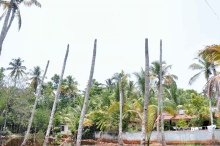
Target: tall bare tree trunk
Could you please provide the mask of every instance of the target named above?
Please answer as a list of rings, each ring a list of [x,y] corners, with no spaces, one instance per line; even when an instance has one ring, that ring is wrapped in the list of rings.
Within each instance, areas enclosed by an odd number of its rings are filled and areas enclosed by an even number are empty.
[[[118,141],[120,146],[123,146],[122,135],[122,124],[123,110],[123,98],[124,100],[123,94],[121,80],[121,75],[119,75],[119,84],[120,98],[120,115],[119,130]]]
[[[64,73],[67,59],[69,51],[69,45],[68,43],[66,54],[64,60],[62,71],[61,73],[59,82],[55,97],[53,107],[51,113],[50,119],[47,130],[43,146],[48,146],[49,136],[51,130],[54,114],[56,109],[57,101],[58,98],[60,94],[60,89]]]
[[[211,105],[211,94],[209,94],[209,104],[210,114],[211,122],[211,126],[213,126],[213,117]],[[214,128],[212,130],[212,144],[215,145],[215,141]]]
[[[148,39],[145,39],[145,93],[144,98],[145,96],[144,107],[143,117],[142,124],[142,128],[141,141],[141,145],[143,146],[145,145],[146,137],[146,125],[147,117],[148,107],[148,103],[149,87],[149,60],[148,45]]]
[[[164,120],[163,105],[163,95],[162,91],[163,93],[162,86],[162,40],[160,40],[160,81],[159,94],[161,102],[161,116],[162,114],[161,119],[161,124],[162,130],[161,128],[162,140],[162,146],[166,146],[165,138],[164,131]]]
[[[160,140],[160,131],[159,127],[160,117],[161,119],[160,114],[160,96],[158,93],[158,105],[157,118],[158,116],[157,125],[157,141],[159,144]],[[159,80],[159,82],[160,82],[160,81]],[[158,88],[158,90],[159,90],[159,89]]]
[[[33,119],[35,112],[35,111],[37,104],[39,96],[40,96],[41,90],[43,83],[44,79],[46,75],[47,70],[49,65],[49,60],[48,60],[44,74],[39,87],[37,93],[34,105],[31,116],[28,126],[26,135],[22,144],[21,145],[21,146],[25,146],[28,138],[29,136],[30,131]]]
[[[82,131],[84,119],[86,112],[88,104],[89,94],[90,90],[93,77],[95,63],[96,53],[96,49],[97,39],[95,39],[94,46],[93,55],[91,68],[90,73],[89,79],[87,87],[86,94],[84,101],[83,110],[82,108],[79,124],[77,138],[76,146],[80,146],[81,145]]]
[[[5,19],[2,29],[0,37],[0,57],[1,55],[1,54],[3,42],[7,33],[8,27],[8,23],[11,12],[13,8],[12,9],[14,1],[15,0],[11,0],[10,3],[7,13]]]

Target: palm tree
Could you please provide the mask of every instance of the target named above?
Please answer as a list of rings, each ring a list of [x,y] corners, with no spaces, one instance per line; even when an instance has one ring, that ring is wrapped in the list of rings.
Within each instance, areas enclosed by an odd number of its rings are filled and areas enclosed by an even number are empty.
[[[155,61],[153,63],[152,61],[152,66],[150,67],[150,71],[152,75],[152,77],[156,79],[157,85],[157,89],[159,90],[160,81],[163,82],[164,80],[164,84],[166,84],[170,85],[173,81],[178,79],[178,77],[177,76],[172,74],[168,74],[168,70],[172,68],[172,65],[166,65],[166,62],[164,61],[160,63],[161,62]],[[157,120],[157,139],[159,143],[159,120]],[[157,112],[158,112],[157,116],[159,116],[160,112],[160,99],[158,96],[158,108]],[[161,75],[162,80],[160,80],[160,67],[162,64],[162,77]]]
[[[34,89],[35,94],[37,89],[39,82],[40,84],[41,78],[40,76],[42,71],[41,70],[39,66],[37,66],[33,68],[35,69],[33,70],[31,70],[30,75],[33,76],[29,79],[33,81],[31,81],[31,85]]]
[[[21,145],[21,146],[25,146],[28,138],[29,136],[30,130],[32,123],[35,112],[35,111],[37,104],[39,95],[40,97],[41,89],[45,76],[46,76],[46,74],[49,64],[49,59],[47,63],[47,64],[43,77],[41,81],[40,86],[38,89],[38,90],[35,101],[33,109],[30,120],[29,121],[29,122],[26,135],[24,140]],[[38,68],[40,68],[39,66]]]
[[[15,81],[14,87],[15,85],[16,87],[16,82],[18,78],[19,80],[22,75],[23,77],[23,74],[26,74],[24,70],[26,70],[26,67],[24,66],[22,66],[22,64],[24,61],[25,60],[21,60],[20,56],[18,59],[12,59],[12,61],[8,64],[12,66],[10,67],[8,67],[7,70],[12,70],[10,74],[11,77],[14,77]]]
[[[216,62],[218,65],[220,62],[220,45],[213,45],[209,46],[206,46],[204,49],[199,51],[198,56],[202,58],[205,58],[212,63]]]
[[[0,84],[3,79],[5,75],[4,74],[5,68],[1,67],[0,70]]]
[[[68,43],[66,54],[65,56],[63,65],[60,77],[59,83],[55,97],[53,107],[52,109],[50,118],[46,134],[43,146],[47,146],[49,141],[49,136],[52,125],[54,115],[56,108],[58,98],[60,94],[60,89],[64,73],[67,59],[69,51],[69,45]]]
[[[130,77],[130,74],[124,74],[126,73],[122,70],[120,74],[119,73],[115,73],[112,78],[114,81],[115,79],[115,85],[116,83],[115,89],[116,87],[115,91],[118,91],[119,87],[119,76],[121,76],[121,83],[122,89],[123,99],[123,103],[125,103],[125,98],[124,93],[125,95],[125,89],[128,83],[127,80],[128,77]],[[116,93],[121,94],[119,92]],[[116,95],[114,96],[118,96],[120,95]]]
[[[106,86],[109,92],[112,93],[113,88],[115,87],[115,82],[114,84],[113,79],[112,79],[108,78],[110,79],[105,80],[106,84]]]
[[[211,99],[213,92],[214,91],[219,92],[220,84],[219,85],[220,81],[220,77],[219,74],[210,78],[209,79],[206,84],[205,87],[205,92],[206,94],[209,98],[209,108],[210,112],[211,126],[213,126],[213,116],[212,111],[211,103]],[[213,127],[212,134],[212,141],[214,145],[215,142],[214,127]]]
[[[161,100],[161,112],[162,116],[161,119],[161,123],[162,131],[161,129],[162,137],[162,145],[165,146],[166,146],[165,140],[164,129],[164,119],[163,106],[163,102],[162,87],[162,40],[160,40],[160,73],[159,78],[160,76],[159,81],[160,85],[159,86],[159,100]]]
[[[141,72],[140,73],[138,72],[133,73],[137,79],[138,80],[137,83],[140,90],[143,96],[145,93],[145,70],[144,72],[143,68],[141,68]]]
[[[83,109],[82,109],[80,118],[78,130],[77,141],[76,146],[80,146],[81,144],[82,133],[83,123],[87,108],[88,104],[89,95],[92,81],[93,77],[94,70],[95,64],[96,53],[96,49],[97,39],[95,39],[94,45],[93,56],[92,60],[92,64],[90,72],[90,75],[87,87],[86,94],[84,102]]]
[[[73,100],[71,101],[74,101],[78,90],[77,86],[78,84],[77,80],[76,82],[74,77],[73,79],[73,77],[69,75],[66,79],[62,80],[60,91],[62,96],[66,95],[71,99]]]
[[[198,77],[199,77],[203,72],[207,81],[208,81],[209,78],[212,73],[211,70],[212,70],[212,66],[211,62],[208,61],[208,59],[203,58],[199,57],[201,58],[196,58],[194,59],[198,60],[199,63],[194,63],[189,66],[189,69],[195,70],[199,70],[199,72],[192,77],[191,77],[189,81],[189,85],[192,85],[193,81],[194,83]]]
[[[120,145],[122,146],[123,145],[122,136],[122,116],[123,112],[122,114],[123,106],[123,97],[122,86],[121,81],[121,77],[119,74],[119,84],[120,98],[120,114],[119,129],[119,134],[118,138],[119,144]]]
[[[141,141],[141,145],[143,146],[145,145],[146,133],[146,126],[148,110],[148,104],[149,88],[149,81],[150,83],[149,76],[149,61],[148,46],[148,39],[145,39],[145,90],[142,90],[142,93],[146,93],[144,95],[145,100],[144,101],[144,109],[143,113],[142,128]]]
[[[1,1],[0,3],[3,5],[4,11],[1,17],[0,16],[0,21],[5,15],[5,20],[3,26],[0,36],[0,56],[1,54],[3,42],[13,21],[15,16],[18,17],[19,29],[20,31],[21,25],[21,18],[19,6],[21,3],[27,6],[32,6],[33,4],[39,7],[41,7],[41,4],[36,0],[25,1],[23,0],[10,0],[10,2],[8,1]],[[12,15],[11,13],[12,11]]]

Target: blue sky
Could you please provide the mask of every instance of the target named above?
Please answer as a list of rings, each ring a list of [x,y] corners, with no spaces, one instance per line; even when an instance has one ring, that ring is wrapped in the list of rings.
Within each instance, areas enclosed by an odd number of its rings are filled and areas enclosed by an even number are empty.
[[[189,65],[195,61],[196,53],[207,45],[220,44],[220,21],[211,10],[205,2],[205,0],[111,0],[64,0],[60,1],[56,0],[38,0],[42,4],[42,8],[21,6],[22,25],[19,33],[17,19],[15,19],[4,42],[2,55],[0,58],[0,67],[7,67],[12,58],[16,58],[20,57],[25,60],[24,64],[29,70],[38,65],[44,70],[48,59],[50,63],[47,75],[47,81],[56,73],[60,74],[65,53],[68,44],[70,44],[70,50],[65,73],[65,76],[70,75],[74,76],[80,84],[79,88],[82,89],[86,88],[92,58],[92,54],[94,39],[97,38],[97,56],[94,75],[94,78],[103,83],[106,79],[111,77],[114,73],[119,72],[123,69],[127,73],[131,74],[140,70],[144,65],[144,43],[145,38],[149,38],[149,46],[150,62],[159,60],[159,40],[163,39],[163,58],[167,63],[173,65],[171,72],[179,77],[177,84],[179,88],[190,89],[194,89],[201,92],[205,82],[204,76],[202,76],[191,86],[188,85],[188,80],[197,72],[188,70]],[[220,17],[220,9],[218,8],[220,1],[211,0],[207,0],[214,10]],[[3,21],[0,21],[0,29],[2,26]],[[132,75],[131,80],[136,80]]]

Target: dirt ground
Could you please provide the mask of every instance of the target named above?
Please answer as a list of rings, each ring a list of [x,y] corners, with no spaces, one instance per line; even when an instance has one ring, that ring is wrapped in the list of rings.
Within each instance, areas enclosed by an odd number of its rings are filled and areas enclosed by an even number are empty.
[[[86,139],[88,140],[82,140],[82,146],[89,146],[93,145],[98,146],[119,146],[117,140],[107,141],[107,142],[103,139],[94,140],[90,139]],[[184,144],[177,143],[175,144],[167,144],[167,146],[195,146],[195,144]],[[123,146],[139,146],[139,144],[125,144],[125,142]],[[162,144],[158,143],[154,143],[150,144],[150,146],[162,146]],[[197,145],[204,146],[208,146],[211,144],[205,143],[199,143],[201,144],[196,144]],[[220,143],[216,143],[216,145],[219,145]]]

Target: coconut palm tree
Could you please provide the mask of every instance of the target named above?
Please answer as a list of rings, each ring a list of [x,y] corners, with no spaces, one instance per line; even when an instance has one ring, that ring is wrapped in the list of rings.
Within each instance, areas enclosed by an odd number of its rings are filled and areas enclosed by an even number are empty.
[[[13,77],[14,77],[15,84],[13,85],[16,86],[16,82],[18,78],[19,79],[22,75],[23,77],[23,74],[26,74],[24,70],[26,70],[26,67],[24,66],[22,66],[22,64],[24,61],[25,60],[21,60],[20,56],[18,59],[12,59],[12,61],[8,64],[12,67],[8,67],[7,70],[11,70],[10,76]]]
[[[106,86],[109,92],[112,93],[114,86],[115,88],[115,82],[114,84],[113,79],[112,79],[108,78],[110,79],[105,80],[106,84]]]
[[[37,104],[39,95],[40,97],[41,89],[45,76],[46,76],[46,74],[49,64],[49,60],[47,63],[47,64],[44,74],[39,87],[38,90],[35,101],[31,116],[31,118],[30,118],[27,130],[26,135],[23,142],[22,142],[21,146],[25,146],[28,138],[29,136],[30,130],[32,123],[35,112],[35,111]],[[39,67],[38,67],[36,68],[41,68]]]
[[[123,146],[121,145],[123,145],[122,136],[122,116],[123,112],[122,114],[123,106],[123,95],[122,88],[121,77],[119,74],[119,84],[120,98],[120,114],[119,129],[119,134],[118,139],[119,145]]]
[[[125,90],[128,83],[127,78],[130,77],[130,74],[127,74],[122,70],[120,74],[119,73],[115,73],[112,78],[115,82],[116,86],[114,87],[116,88],[115,91],[118,91],[119,87],[119,76],[121,76],[121,83],[122,89],[123,99],[123,103],[125,103]],[[120,94],[120,92],[116,92],[119,94]],[[117,96],[116,94],[115,96]]]
[[[77,141],[76,146],[80,146],[81,145],[82,131],[84,119],[87,109],[89,97],[90,90],[93,77],[94,70],[95,64],[96,53],[96,49],[97,39],[95,39],[94,46],[93,55],[91,68],[90,73],[88,84],[87,86],[85,98],[83,108],[81,112],[81,114],[79,124],[78,130]]]
[[[56,108],[58,98],[60,94],[60,89],[64,73],[67,59],[69,51],[69,45],[68,43],[66,54],[65,56],[63,65],[61,73],[58,87],[56,93],[53,106],[51,113],[51,114],[47,130],[43,146],[47,146],[49,141],[49,136],[51,129],[54,115]]]
[[[66,76],[68,77],[62,81],[61,87],[60,92],[61,90],[61,94],[66,95],[70,96],[68,97],[72,99],[73,102],[76,96],[76,92],[79,90],[77,88],[78,82],[74,80],[76,79],[74,78],[73,77],[69,75],[70,76]]]
[[[35,66],[33,70],[31,70],[30,75],[33,77],[30,78],[31,82],[31,85],[34,89],[35,94],[38,86],[38,85],[41,81],[41,77],[40,76],[42,71],[41,70],[39,66],[36,66],[36,68]]]
[[[192,77],[191,77],[189,81],[189,85],[192,85],[201,74],[204,74],[207,81],[208,81],[209,78],[212,73],[212,67],[213,67],[211,62],[207,61],[209,60],[204,58],[198,57],[200,58],[196,58],[194,59],[198,60],[199,63],[194,63],[189,66],[189,69],[195,70],[199,70],[199,72]]]
[[[209,98],[209,108],[210,112],[211,126],[213,126],[213,117],[211,103],[211,98],[214,92],[214,91],[218,93],[219,93],[220,85],[220,74],[217,75],[212,77],[208,79],[208,80],[205,86],[205,92],[206,94]],[[212,131],[212,143],[215,144],[215,140],[214,129]]]
[[[39,7],[41,7],[41,4],[36,0],[25,1],[23,0],[11,0],[9,1],[2,1],[0,2],[3,6],[4,11],[1,17],[0,16],[0,21],[5,15],[5,19],[0,36],[0,56],[1,54],[3,42],[13,21],[15,16],[18,17],[19,31],[21,27],[21,18],[19,6],[21,3],[27,6],[30,6],[35,5]]]
[[[149,81],[150,83],[149,76],[149,61],[148,46],[148,39],[145,39],[145,86],[144,91],[142,88],[142,93],[144,93],[144,109],[143,113],[142,128],[141,141],[141,145],[143,146],[145,145],[146,133],[146,126],[148,110],[148,104],[149,88]]]
[[[215,61],[218,65],[220,62],[220,45],[209,45],[211,46],[206,46],[204,49],[199,51],[198,56],[202,58],[206,58],[209,62],[214,63]]]
[[[158,91],[159,89],[160,81],[164,84],[166,84],[170,85],[173,81],[178,79],[178,77],[176,75],[172,74],[168,74],[169,69],[173,68],[172,67],[172,65],[166,65],[166,62],[164,61],[160,63],[159,61],[154,61],[150,67],[150,71],[151,73],[153,78],[155,78],[157,86]],[[159,120],[157,120],[157,139],[159,143]],[[157,116],[159,116],[160,112],[160,101],[161,103],[159,96],[158,98],[158,108],[157,112],[158,112]],[[161,65],[159,64],[162,64],[162,74],[161,78],[163,79],[160,80],[160,67]]]

